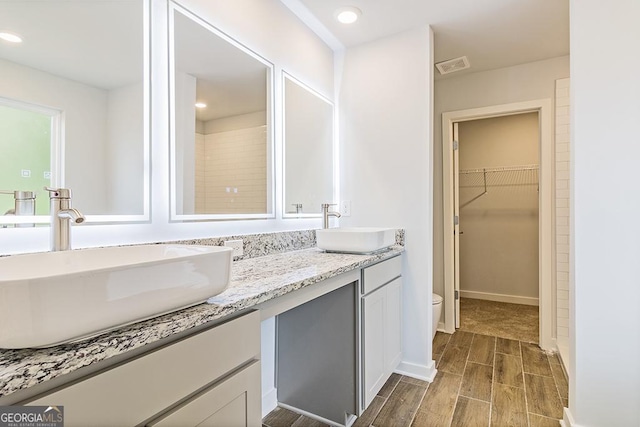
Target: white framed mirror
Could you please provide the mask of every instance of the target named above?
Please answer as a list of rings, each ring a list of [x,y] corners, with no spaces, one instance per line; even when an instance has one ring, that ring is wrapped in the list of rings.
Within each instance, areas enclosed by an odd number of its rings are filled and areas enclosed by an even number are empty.
[[[232,38],[177,4],[170,2],[169,13],[170,113],[171,135],[171,220],[179,221],[274,218],[273,130],[272,121],[273,65]]]
[[[85,215],[88,222],[103,223],[149,221],[149,8],[147,0],[55,0],[39,1],[3,0],[0,4],[0,32],[15,36],[0,39],[0,147],[5,156],[0,156],[0,227],[27,226],[49,223],[49,197],[43,186],[71,188],[73,195],[73,205]],[[35,198],[34,215],[14,215],[16,192],[33,192]]]
[[[283,165],[284,198],[283,217],[321,217],[321,204],[335,201],[334,136],[334,106],[331,101],[307,85],[283,71],[284,110],[283,119],[284,136]]]

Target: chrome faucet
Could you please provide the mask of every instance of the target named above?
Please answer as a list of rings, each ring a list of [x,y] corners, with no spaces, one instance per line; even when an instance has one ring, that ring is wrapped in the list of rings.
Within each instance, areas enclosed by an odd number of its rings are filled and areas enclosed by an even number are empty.
[[[3,215],[24,215],[31,216],[35,215],[35,208],[36,196],[35,192],[29,191],[10,191],[0,190],[0,194],[8,194],[14,196],[14,208],[7,211]],[[35,227],[35,223],[25,223],[23,224],[14,224],[14,227]]]
[[[334,204],[325,203],[321,205],[322,209],[323,217],[323,229],[328,229],[329,227],[329,217],[334,216],[332,217],[340,218],[341,214],[338,212],[333,211],[329,211],[329,207],[331,206],[335,206],[335,204]]]
[[[47,187],[43,188],[50,192],[51,235],[51,251],[61,251],[70,250],[70,243],[71,237],[70,222],[78,224],[83,223],[85,219],[84,215],[76,209],[71,207],[71,190],[63,188],[56,189]]]

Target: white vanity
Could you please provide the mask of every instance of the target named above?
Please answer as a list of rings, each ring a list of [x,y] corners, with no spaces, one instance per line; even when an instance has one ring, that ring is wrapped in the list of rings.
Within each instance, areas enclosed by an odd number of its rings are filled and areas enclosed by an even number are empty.
[[[28,403],[30,405],[61,405],[65,407],[65,426],[196,426],[206,421],[206,425],[230,426],[235,425],[259,425],[254,421],[260,419],[260,318],[256,310],[220,324],[83,378],[60,389],[43,395]],[[252,421],[247,423],[241,423],[242,419]]]
[[[401,245],[373,255],[329,254],[314,248],[271,255],[235,262],[230,287],[208,304],[203,304],[125,327],[86,341],[44,349],[0,350],[0,405],[63,405],[66,425],[178,426],[201,425],[261,425],[261,369],[268,369],[261,365],[261,321],[276,316],[278,328],[277,385],[278,402],[337,425],[349,425],[364,411],[401,359]]]

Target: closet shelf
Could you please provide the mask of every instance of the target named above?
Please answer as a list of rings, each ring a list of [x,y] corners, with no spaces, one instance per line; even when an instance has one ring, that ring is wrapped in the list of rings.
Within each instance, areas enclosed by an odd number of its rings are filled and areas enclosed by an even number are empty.
[[[469,200],[460,204],[460,208],[464,207],[488,193],[490,188],[503,187],[513,187],[534,188],[538,191],[538,177],[539,165],[521,165],[519,166],[512,166],[459,170],[459,178],[458,185],[459,189],[477,189],[482,192],[474,196]]]
[[[538,175],[539,165],[525,165],[523,166],[515,166],[475,169],[461,170],[459,172],[460,177],[459,184],[460,188],[503,186],[532,185],[538,185]]]

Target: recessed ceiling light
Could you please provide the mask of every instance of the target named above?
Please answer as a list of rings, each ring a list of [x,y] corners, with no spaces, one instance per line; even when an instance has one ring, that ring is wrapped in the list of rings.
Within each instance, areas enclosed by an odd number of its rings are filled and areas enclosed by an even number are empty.
[[[207,107],[207,104],[202,102],[199,102],[195,104],[195,107],[198,108],[203,108]]]
[[[347,7],[342,7],[336,10],[335,15],[336,19],[341,23],[346,24],[350,24],[356,22],[361,15],[362,14],[361,10],[355,7],[349,6],[345,6]]]
[[[15,34],[7,32],[0,32],[0,39],[10,42],[15,43],[19,43],[23,41],[23,39],[19,36]]]

